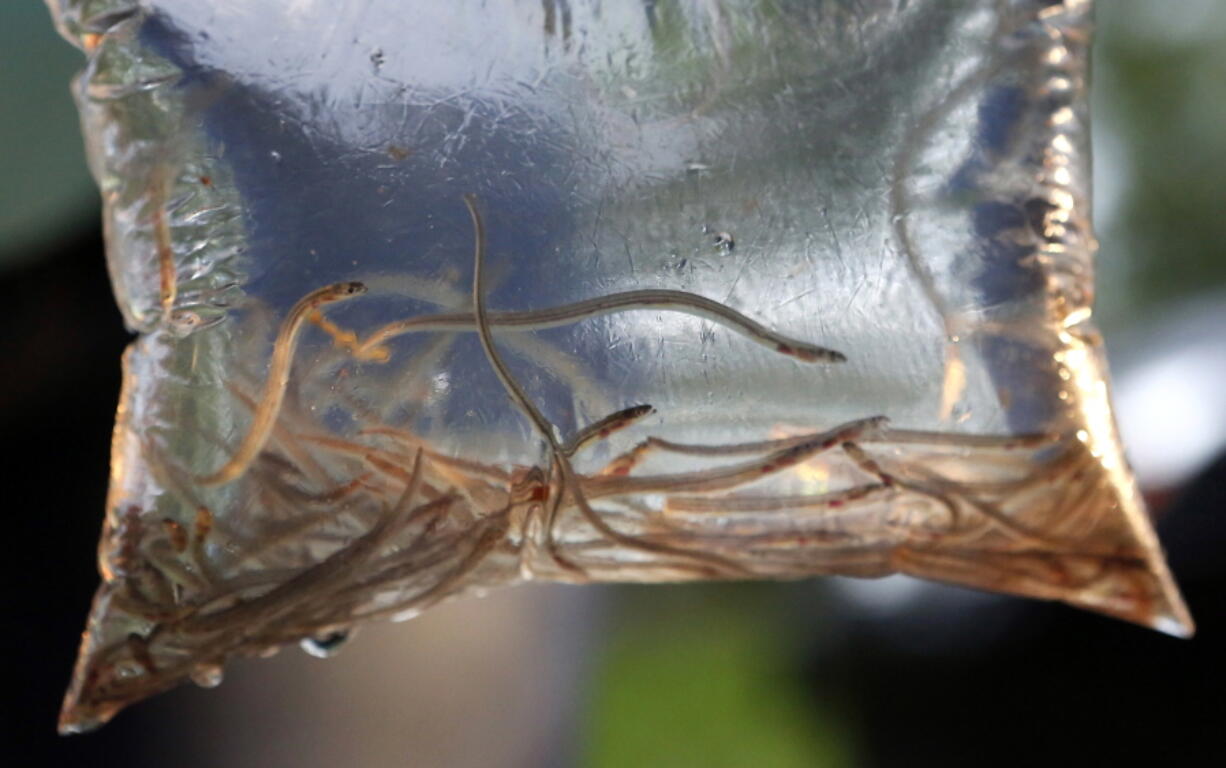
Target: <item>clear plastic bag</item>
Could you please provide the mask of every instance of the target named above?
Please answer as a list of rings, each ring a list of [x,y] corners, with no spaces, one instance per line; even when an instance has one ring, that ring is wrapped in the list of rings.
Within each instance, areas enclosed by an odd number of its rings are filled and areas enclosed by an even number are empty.
[[[527,580],[654,581],[899,573],[1066,602],[1179,634],[1192,625],[1165,565],[1115,434],[1098,336],[1090,322],[1093,241],[1088,221],[1085,83],[1090,3],[729,0],[661,2],[307,2],[50,0],[62,33],[90,55],[76,88],[94,171],[104,194],[111,275],[128,324],[142,334],[126,355],[98,592],[61,722],[66,731],[97,726],[127,704],[188,679],[214,685],[226,659],[299,641],[325,655],[359,622],[412,616],[440,600]]]

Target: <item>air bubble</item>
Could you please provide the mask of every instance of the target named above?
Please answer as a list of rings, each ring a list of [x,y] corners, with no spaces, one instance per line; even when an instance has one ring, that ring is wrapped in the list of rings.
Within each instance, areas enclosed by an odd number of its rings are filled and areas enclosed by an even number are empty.
[[[200,664],[194,668],[190,674],[190,679],[198,686],[204,688],[214,688],[221,684],[224,676],[221,664]]]
[[[347,630],[340,630],[304,639],[299,643],[302,650],[312,656],[319,658],[329,658],[336,655],[348,641],[352,633]]]

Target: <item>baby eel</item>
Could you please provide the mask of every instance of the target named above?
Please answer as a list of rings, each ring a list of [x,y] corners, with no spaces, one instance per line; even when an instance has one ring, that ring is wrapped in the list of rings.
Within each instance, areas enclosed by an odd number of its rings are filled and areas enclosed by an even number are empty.
[[[398,533],[426,510],[452,502],[449,496],[418,507],[412,507],[421,485],[422,454],[419,450],[415,460],[411,477],[398,501],[371,529],[347,546],[260,596],[215,613],[192,615],[179,624],[179,630],[191,634],[217,631],[241,625],[252,626],[266,622],[299,605],[326,584],[339,584],[364,564]]]
[[[683,291],[660,289],[649,289],[617,293],[541,310],[493,312],[486,313],[487,323],[492,327],[531,331],[554,328],[613,313],[635,310],[667,310],[708,319],[768,349],[806,363],[839,363],[847,361],[842,353],[774,332],[757,322],[717,301]],[[382,360],[382,345],[394,338],[411,332],[440,331],[477,331],[477,318],[470,312],[455,312],[414,317],[394,322],[384,326],[358,345],[355,351],[360,358]]]
[[[352,298],[366,293],[366,286],[359,282],[343,282],[322,287],[306,295],[293,306],[283,321],[276,339],[267,379],[247,433],[229,461],[213,473],[195,478],[200,485],[210,486],[226,484],[241,476],[266,444],[281,408],[287,387],[292,359],[304,320],[319,307]]]
[[[738,495],[727,497],[689,496],[671,496],[666,499],[665,509],[670,512],[716,513],[724,514],[741,513],[793,512],[803,510],[833,510],[845,507],[866,498],[895,494],[895,489],[882,483],[867,484],[819,495],[772,496],[752,495]]]
[[[708,493],[727,490],[751,483],[758,479],[781,472],[883,425],[887,421],[882,417],[871,417],[850,422],[822,433],[808,436],[802,441],[779,442],[784,446],[759,459],[710,469],[677,474],[648,476],[600,475],[585,480],[584,492],[590,499],[629,494],[664,493]]]
[[[627,427],[641,419],[656,412],[651,405],[641,404],[615,412],[585,427],[563,446],[564,453],[570,457],[592,442],[608,438],[611,434]]]
[[[158,178],[152,185],[151,194],[153,205],[153,228],[155,248],[159,263],[160,299],[164,320],[169,320],[174,309],[177,296],[177,287],[173,248],[165,209],[168,184],[167,172],[163,169]]]
[[[552,426],[515,380],[496,349],[484,299],[483,265],[486,237],[484,224],[473,195],[465,195],[464,200],[471,218],[475,236],[472,298],[478,338],[488,362],[510,398],[528,418],[550,447],[554,463],[582,516],[593,528],[611,540],[626,547],[662,554],[675,555],[705,563],[704,572],[714,576],[747,572],[739,564],[717,555],[701,551],[693,551],[638,539],[611,528],[590,505],[570,461],[568,450],[579,447],[579,441],[565,447],[556,435]],[[636,406],[611,416],[609,420],[598,423],[598,429],[628,423],[651,412],[650,406]],[[580,433],[579,440],[586,441],[585,433]]]

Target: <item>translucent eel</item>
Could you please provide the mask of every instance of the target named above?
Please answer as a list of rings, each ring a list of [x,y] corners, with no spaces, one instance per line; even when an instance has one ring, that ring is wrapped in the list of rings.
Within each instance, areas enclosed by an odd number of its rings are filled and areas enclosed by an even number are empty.
[[[265,647],[274,621],[285,621],[293,624],[300,613],[316,610],[320,600],[329,599],[337,587],[349,576],[371,566],[380,549],[390,543],[394,536],[415,522],[444,511],[456,500],[450,495],[412,508],[413,486],[411,482],[393,509],[386,509],[383,519],[365,534],[319,563],[297,574],[260,596],[230,606],[214,613],[200,614],[198,606],[191,614],[166,624],[157,624],[147,637],[127,638],[100,650],[86,673],[93,682],[94,691],[91,706],[103,712],[169,688],[213,662],[200,660],[224,659],[242,647]],[[213,635],[190,657],[175,665],[151,669],[146,667],[144,676],[125,676],[113,662],[115,656],[134,642],[149,646],[165,635],[179,636],[183,633]],[[229,596],[220,595],[204,604],[212,604]]]
[[[304,599],[331,583],[343,583],[346,577],[360,567],[398,533],[420,515],[420,508],[413,508],[412,503],[420,490],[422,454],[418,452],[413,467],[411,478],[397,503],[366,533],[350,545],[261,596],[216,613],[191,616],[180,623],[180,630],[189,633],[214,631],[253,621],[264,623],[270,618],[299,605]],[[426,505],[434,504],[449,498],[444,497]]]
[[[705,493],[730,489],[749,482],[762,474],[777,471],[837,445],[860,470],[873,477],[886,487],[897,487],[928,498],[948,509],[952,528],[957,528],[961,518],[960,507],[955,498],[964,502],[981,515],[1024,542],[1037,545],[1054,546],[1058,543],[1011,518],[992,505],[963,493],[960,485],[936,475],[926,475],[923,481],[907,480],[885,470],[856,443],[894,442],[948,446],[967,445],[1005,450],[1042,445],[1053,438],[1046,435],[1003,436],[977,435],[960,436],[930,432],[886,429],[884,418],[877,417],[842,425],[824,433],[717,446],[678,443],[651,436],[609,463],[596,477],[588,481],[587,492],[592,497],[626,493],[678,492]],[[652,449],[697,456],[733,456],[773,451],[761,460],[681,475],[627,477]]]
[[[328,472],[296,438],[288,426],[284,424],[285,407],[283,405],[282,412],[274,422],[271,437],[285,452],[293,462],[292,466],[297,470],[314,481],[326,485],[331,485],[333,481]],[[226,388],[254,414],[258,411],[258,404],[234,383],[229,381]]]
[[[623,474],[603,473],[585,481],[585,492],[593,498],[625,494],[666,493],[708,493],[732,489],[787,469],[864,434],[881,427],[887,421],[882,417],[873,417],[846,423],[826,432],[807,436],[802,440],[791,442],[759,459],[711,469],[678,474],[651,476],[627,476]],[[716,452],[721,447],[713,446],[711,452]]]
[[[611,294],[557,307],[538,310],[488,313],[485,318],[491,327],[530,331],[554,328],[613,313],[636,310],[667,310],[704,318],[723,326],[766,348],[807,363],[839,363],[847,361],[842,353],[774,332],[748,317],[716,301],[698,295],[676,290],[652,289]],[[413,317],[391,323],[377,330],[357,346],[356,353],[364,357],[375,357],[375,350],[394,338],[408,333],[430,331],[477,331],[477,320],[472,313],[456,312]]]
[[[151,185],[150,190],[154,244],[159,266],[159,297],[164,321],[170,322],[177,297],[177,279],[174,261],[174,255],[166,212],[166,199],[169,186],[169,172],[164,166],[155,173],[155,179]]]
[[[595,385],[595,376],[574,356],[527,333],[520,333],[507,338],[504,343],[523,358],[536,360],[542,364],[539,369],[571,389],[578,401],[587,403],[594,411],[602,413],[612,411],[613,407],[607,396]],[[470,300],[470,291],[457,291],[447,282],[393,275],[372,275],[358,278],[367,284],[372,293],[387,293],[436,305],[443,311],[467,310]],[[351,347],[356,358],[369,360],[381,357],[376,351],[379,347],[377,342],[373,344],[358,344]],[[445,347],[459,335],[454,332],[439,333]],[[435,370],[438,366],[422,360],[421,370]],[[411,364],[401,375],[409,374],[415,362]],[[415,360],[427,355],[429,351],[423,351]],[[434,342],[429,342],[425,349],[429,350]],[[472,325],[462,330],[472,331]]]
[[[786,437],[721,445],[682,443],[652,436],[643,440],[610,462],[599,474],[606,476],[619,476],[629,474],[649,452],[656,450],[695,456],[734,456],[777,451],[814,439],[818,434],[806,433]],[[911,444],[941,446],[951,448],[965,448],[970,447],[996,449],[1004,451],[1038,446],[1058,441],[1057,437],[1045,434],[1008,436],[969,434],[957,434],[885,428],[885,417],[875,417],[883,420],[857,439],[862,443]]]
[[[506,471],[498,467],[449,455],[430,449],[424,440],[404,430],[391,427],[376,426],[360,429],[357,434],[387,437],[396,442],[411,448],[420,448],[432,462],[445,465],[499,482],[505,482],[512,476]],[[396,455],[389,451],[387,455]]]
[[[896,494],[896,489],[882,483],[874,483],[818,495],[771,496],[749,495],[738,495],[726,497],[686,496],[669,496],[664,503],[667,512],[685,512],[722,514],[778,512],[788,513],[803,510],[827,510],[840,509],[862,499],[881,497],[888,498]]]
[[[493,487],[487,480],[502,486],[511,480],[511,475],[504,470],[454,457],[431,450],[421,442],[409,443],[410,448],[422,450],[427,458],[431,460],[431,467],[449,482],[458,485],[460,490],[467,493]],[[325,435],[301,435],[301,440],[318,445],[334,453],[345,454],[359,459],[379,475],[403,482],[409,475],[404,468],[407,456],[403,453]],[[393,428],[383,428],[378,434],[385,434]]]
[[[859,447],[849,444],[843,448],[864,471],[872,473],[876,468],[882,481],[888,480],[898,487],[929,497],[948,507],[954,506],[954,499],[961,500],[982,516],[1026,546],[1064,551],[1068,545],[1055,538],[1012,518],[994,504],[977,498],[967,492],[958,483],[952,482],[936,473],[917,467],[909,468],[909,472],[920,477],[920,481],[899,479],[898,475],[883,471],[881,466]]]
[[[268,440],[284,399],[293,355],[303,322],[311,312],[324,305],[353,298],[366,292],[365,286],[358,282],[345,282],[325,286],[310,293],[296,303],[283,321],[275,342],[270,367],[260,400],[246,435],[230,459],[215,472],[195,478],[199,484],[208,486],[229,483],[243,474]]]
[[[278,627],[286,636],[281,642],[296,640],[322,626],[350,625],[388,617],[398,621],[418,613],[433,604],[456,595],[451,590],[484,562],[487,557],[505,541],[506,517],[499,515],[485,518],[460,533],[436,535],[446,509],[427,520],[419,533],[399,551],[372,565],[371,574],[351,586],[329,595],[327,604],[318,605],[314,613],[303,617],[303,625],[288,632]],[[411,595],[377,607],[368,605],[369,596],[392,584],[400,584],[401,594],[413,591]],[[413,577],[433,573],[444,571],[437,580],[423,582]]]
[[[620,532],[608,525],[589,504],[563,445],[555,433],[554,428],[529,399],[511,375],[493,343],[492,331],[484,302],[482,267],[485,247],[485,235],[484,224],[472,195],[466,195],[464,200],[470,214],[475,232],[473,294],[474,312],[479,340],[489,363],[511,399],[528,418],[550,447],[554,463],[561,475],[563,483],[559,493],[559,498],[568,491],[587,523],[609,539],[630,548],[677,556],[701,563],[702,572],[717,576],[732,573],[742,574],[747,572],[742,566],[728,559],[708,553],[688,550],[654,542],[647,542]],[[546,536],[552,540],[552,530],[546,530]]]
[[[612,434],[655,412],[652,406],[644,404],[629,407],[611,414],[583,428],[569,441],[563,446],[564,452],[570,457],[591,443],[608,438]]]
[[[506,516],[498,516],[494,519],[487,519],[478,525],[483,528],[466,555],[437,582],[408,600],[376,609],[354,614],[354,620],[361,622],[390,617],[403,617],[406,613],[421,611],[449,595],[451,590],[480,565],[482,561],[504,541],[506,530]]]

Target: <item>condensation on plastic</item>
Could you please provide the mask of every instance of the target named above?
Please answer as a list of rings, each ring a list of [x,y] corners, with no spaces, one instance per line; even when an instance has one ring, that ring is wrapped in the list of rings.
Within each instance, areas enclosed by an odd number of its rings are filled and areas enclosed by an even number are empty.
[[[93,172],[103,192],[110,273],[127,323],[140,334],[127,354],[100,559],[102,578],[60,724],[68,732],[98,726],[125,705],[188,679],[215,685],[226,659],[300,641],[326,654],[360,621],[413,615],[442,599],[530,579],[652,581],[894,572],[1066,602],[1180,634],[1192,631],[1115,436],[1100,342],[1091,322],[1093,240],[1088,213],[1086,79],[1089,2],[815,0],[461,0],[338,2],[331,0],[48,0],[61,32],[89,56],[75,87]]]

